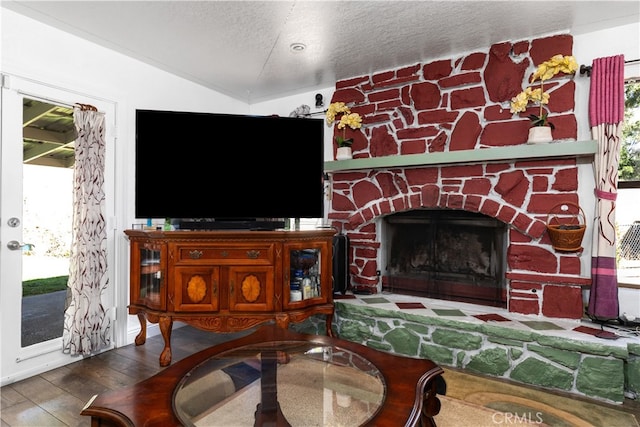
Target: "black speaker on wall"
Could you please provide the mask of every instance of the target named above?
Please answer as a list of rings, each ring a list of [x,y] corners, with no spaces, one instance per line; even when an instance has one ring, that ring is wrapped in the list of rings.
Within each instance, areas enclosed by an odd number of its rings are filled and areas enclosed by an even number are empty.
[[[348,236],[342,234],[333,236],[333,257],[332,261],[333,267],[333,293],[337,293],[339,292],[344,295],[346,293],[349,283],[349,263],[348,259],[349,249],[349,240]]]

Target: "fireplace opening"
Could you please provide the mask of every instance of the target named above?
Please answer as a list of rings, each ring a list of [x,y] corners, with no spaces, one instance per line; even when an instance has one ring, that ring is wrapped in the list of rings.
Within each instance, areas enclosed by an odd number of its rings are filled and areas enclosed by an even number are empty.
[[[383,218],[383,252],[386,257],[382,265],[386,265],[382,280],[382,290],[395,293],[506,308],[506,282],[505,275],[507,226],[503,222],[479,213],[444,209],[424,209],[393,214]]]

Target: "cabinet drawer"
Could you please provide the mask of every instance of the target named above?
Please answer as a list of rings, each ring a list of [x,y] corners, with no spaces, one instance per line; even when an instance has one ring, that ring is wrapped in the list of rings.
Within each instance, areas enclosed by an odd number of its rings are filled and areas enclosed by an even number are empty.
[[[247,264],[256,265],[272,265],[274,257],[274,244],[254,245],[224,245],[182,244],[176,244],[172,251],[176,263],[183,264],[189,264],[206,262],[206,263],[243,265]]]

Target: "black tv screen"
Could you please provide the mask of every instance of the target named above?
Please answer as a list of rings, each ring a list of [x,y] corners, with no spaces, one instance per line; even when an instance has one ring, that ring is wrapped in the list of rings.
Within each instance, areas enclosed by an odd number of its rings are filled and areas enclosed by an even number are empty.
[[[135,213],[137,218],[160,218],[210,220],[239,220],[265,218],[321,218],[323,214],[324,121],[320,119],[146,110],[136,110]]]

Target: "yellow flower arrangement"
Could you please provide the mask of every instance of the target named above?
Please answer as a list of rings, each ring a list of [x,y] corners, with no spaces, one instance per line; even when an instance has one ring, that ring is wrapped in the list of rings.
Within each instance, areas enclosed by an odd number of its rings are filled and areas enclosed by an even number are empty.
[[[347,126],[354,130],[362,127],[362,117],[357,113],[352,113],[349,107],[344,102],[336,102],[331,104],[330,104],[326,112],[326,120],[329,125],[333,124],[337,117],[340,115],[340,119],[337,125],[338,129],[343,129],[342,136],[337,136],[336,140],[338,147],[349,147],[353,142],[353,138],[346,139],[345,136]]]
[[[574,74],[578,69],[578,64],[573,56],[554,55],[551,59],[540,64],[531,77],[531,83],[540,80],[540,87],[535,89],[529,87],[512,99],[510,113],[517,113],[525,111],[529,103],[532,102],[539,105],[540,109],[539,115],[532,114],[528,116],[532,122],[532,126],[549,126],[553,129],[553,125],[547,120],[548,114],[544,111],[543,106],[549,103],[550,95],[544,91],[544,82],[561,72],[568,74]]]

